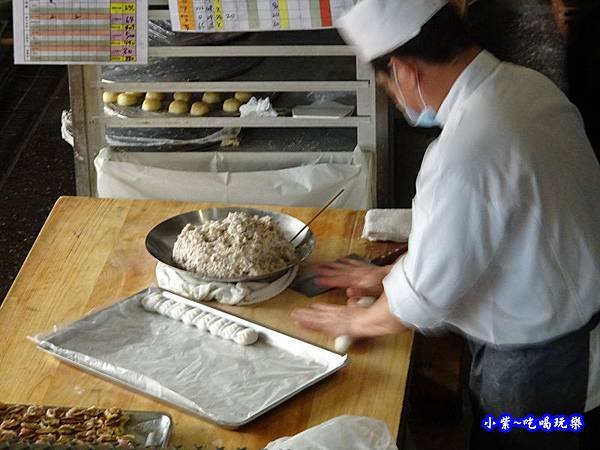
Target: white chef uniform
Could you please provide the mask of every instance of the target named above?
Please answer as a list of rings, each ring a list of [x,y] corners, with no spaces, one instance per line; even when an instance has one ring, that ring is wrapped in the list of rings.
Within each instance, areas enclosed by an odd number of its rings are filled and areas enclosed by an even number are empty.
[[[457,79],[438,112],[437,119],[444,126],[441,135],[427,150],[417,181],[417,193],[413,202],[413,219],[409,252],[397,262],[383,283],[391,310],[401,320],[421,330],[447,326],[459,329],[470,338],[483,343],[509,347],[546,342],[585,326],[600,308],[600,168],[585,134],[580,114],[559,89],[540,73],[502,62],[483,50]],[[589,366],[586,412],[600,405],[600,327],[590,333]]]

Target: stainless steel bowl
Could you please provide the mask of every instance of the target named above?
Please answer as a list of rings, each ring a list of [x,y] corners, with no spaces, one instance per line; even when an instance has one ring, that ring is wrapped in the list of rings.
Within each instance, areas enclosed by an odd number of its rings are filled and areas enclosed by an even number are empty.
[[[293,242],[298,258],[296,262],[274,272],[258,276],[223,279],[205,277],[200,274],[184,270],[175,263],[172,258],[173,248],[179,234],[187,224],[200,225],[209,221],[225,219],[230,212],[238,212],[242,211],[259,216],[269,216],[276,220],[282,230],[285,237],[289,240],[306,225],[297,218],[285,214],[249,208],[210,208],[181,214],[166,220],[153,228],[147,236],[145,242],[148,252],[159,261],[189,277],[193,278],[199,281],[234,282],[268,280],[273,280],[282,275],[291,268],[305,260],[313,251],[315,244],[315,238],[309,227],[303,231]]]

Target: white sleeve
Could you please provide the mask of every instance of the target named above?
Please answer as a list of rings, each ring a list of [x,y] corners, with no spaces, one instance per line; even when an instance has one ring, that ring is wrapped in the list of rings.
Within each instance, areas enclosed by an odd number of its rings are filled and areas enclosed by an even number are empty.
[[[402,321],[419,329],[430,329],[443,325],[454,307],[469,290],[473,288],[492,262],[505,234],[508,214],[490,203],[482,194],[455,176],[444,176],[432,186],[425,186],[413,201],[413,224],[410,236],[408,253],[396,263],[383,283],[392,313]]]

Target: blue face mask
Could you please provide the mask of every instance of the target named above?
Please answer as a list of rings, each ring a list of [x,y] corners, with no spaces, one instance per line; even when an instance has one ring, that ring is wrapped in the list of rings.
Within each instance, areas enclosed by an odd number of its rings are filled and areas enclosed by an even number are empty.
[[[421,90],[419,81],[417,80],[418,93],[423,107],[422,111],[418,112],[408,106],[400,88],[398,80],[395,65],[393,69],[395,83],[401,98],[399,102],[396,106],[402,113],[409,125],[416,127],[420,127],[431,128],[439,125],[436,118],[436,111],[431,107],[426,105]]]

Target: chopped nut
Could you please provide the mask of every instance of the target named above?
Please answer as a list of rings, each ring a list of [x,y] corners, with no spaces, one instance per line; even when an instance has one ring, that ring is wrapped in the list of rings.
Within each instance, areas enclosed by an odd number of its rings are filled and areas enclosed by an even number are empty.
[[[36,436],[36,434],[35,430],[34,430],[27,428],[22,427],[19,432],[18,434],[18,438],[21,439],[27,440]]]
[[[35,443],[52,443],[56,442],[56,436],[53,434],[44,434],[42,435],[38,435],[37,440],[36,439]]]
[[[0,423],[0,429],[4,430],[8,430],[15,429],[19,427],[20,427],[20,421],[19,421],[15,419],[7,419]]]
[[[18,436],[16,432],[11,430],[1,430],[0,433],[0,442],[13,440],[18,438]]]
[[[90,407],[85,410],[85,414],[89,416],[93,416],[94,417],[99,415],[100,414],[100,410],[94,406],[93,406],[91,407]]]
[[[28,407],[26,413],[25,412],[25,417],[30,418],[36,417],[40,417],[45,414],[45,410],[44,408],[40,406],[33,405]]]
[[[117,438],[117,442],[119,446],[122,446],[127,447],[135,445],[137,441],[135,437],[131,435],[124,435]]]
[[[43,434],[55,433],[57,429],[55,427],[51,426],[41,426],[43,427],[39,427],[36,431],[36,433],[40,435]]]
[[[96,443],[101,443],[107,446],[120,446],[124,448],[129,447],[136,442],[135,437],[131,435],[120,436],[129,418],[120,408],[100,409],[95,407],[85,408],[78,407],[68,408],[47,408],[39,406],[15,405],[7,405],[0,403],[0,442],[15,440],[30,444],[34,443],[41,444],[54,443],[59,444],[82,445]]]
[[[97,438],[97,442],[103,443],[107,442],[111,442],[114,441],[114,436],[111,434],[99,434]]]
[[[69,443],[72,441],[72,437],[68,435],[61,435],[57,438],[56,443],[60,444],[64,444]]]
[[[121,420],[121,418],[117,416],[109,419],[106,419],[104,422],[104,426],[108,426],[112,427],[117,426],[120,424]]]
[[[76,418],[84,415],[85,414],[85,410],[83,408],[73,407],[66,412],[65,415],[66,418]]]
[[[58,412],[59,414],[58,408],[48,408],[46,412],[46,417],[51,418],[55,418],[59,417]]]
[[[56,418],[53,418],[45,417],[41,419],[40,424],[43,426],[55,426],[59,424],[60,424],[60,419]]]
[[[122,414],[122,410],[119,408],[109,408],[104,411],[104,415],[107,420],[109,420],[115,417],[117,417],[121,415]]]
[[[13,405],[8,408],[6,412],[8,413],[6,414],[21,414],[28,408],[24,405]]]
[[[69,424],[66,424],[59,426],[58,431],[61,434],[73,434],[76,430],[74,426]]]
[[[95,418],[91,418],[91,419],[86,420],[83,425],[86,430],[89,430],[95,428],[97,425],[97,421]]]
[[[22,428],[26,428],[32,430],[36,430],[41,427],[36,423],[32,422],[21,422],[21,426]]]

